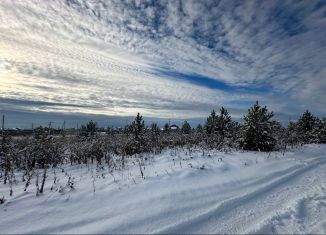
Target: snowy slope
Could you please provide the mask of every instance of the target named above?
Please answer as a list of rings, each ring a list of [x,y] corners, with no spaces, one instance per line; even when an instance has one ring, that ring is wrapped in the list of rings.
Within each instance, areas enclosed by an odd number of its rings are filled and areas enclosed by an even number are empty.
[[[250,152],[238,153],[203,152],[202,150],[184,151],[169,150],[157,156],[147,156],[143,170],[145,179],[142,178],[136,159],[128,159],[126,170],[109,173],[107,168],[96,170],[95,165],[90,167],[77,165],[64,167],[64,172],[56,173],[60,181],[53,185],[53,173],[50,174],[44,195],[35,197],[35,186],[31,185],[27,192],[23,192],[23,183],[19,182],[14,187],[14,196],[9,198],[9,186],[0,184],[0,194],[8,199],[4,205],[0,205],[0,233],[326,233],[326,145],[310,145],[284,153],[274,153],[270,154]],[[74,177],[75,189],[64,188],[70,175]]]

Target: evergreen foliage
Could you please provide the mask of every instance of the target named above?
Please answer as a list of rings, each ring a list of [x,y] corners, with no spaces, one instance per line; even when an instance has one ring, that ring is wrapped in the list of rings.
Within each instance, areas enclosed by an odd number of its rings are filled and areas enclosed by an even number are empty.
[[[200,124],[198,124],[196,128],[196,131],[200,133],[202,133],[204,130],[203,126]]]
[[[94,137],[95,134],[97,129],[97,123],[92,121],[91,119],[91,121],[86,124],[87,125],[82,125],[81,127],[80,136],[85,137]]]
[[[159,127],[158,127],[157,123],[152,123],[150,127],[151,132],[153,136],[155,136],[159,135],[160,131]]]
[[[223,138],[227,135],[232,123],[232,120],[230,115],[227,110],[223,107],[221,107],[219,116],[215,114],[217,113],[213,110],[209,116],[207,118],[205,125],[205,129],[208,135],[209,134],[217,134]]]
[[[319,121],[317,129],[318,141],[320,143],[324,143],[325,145],[326,141],[326,119],[325,117],[323,118]]]
[[[87,164],[96,162],[99,166],[105,162],[114,168],[123,169],[125,158],[132,155],[144,159],[165,149],[177,150],[177,148],[188,148],[191,155],[192,148],[203,148],[203,153],[208,149],[216,149],[222,151],[228,151],[241,149],[258,151],[285,150],[289,147],[294,147],[310,143],[326,143],[326,118],[318,118],[308,111],[304,112],[297,121],[291,121],[285,129],[278,121],[272,120],[274,114],[265,107],[261,107],[257,101],[244,117],[242,124],[232,121],[231,116],[223,106],[217,113],[213,110],[207,118],[204,127],[199,124],[196,129],[192,129],[188,122],[184,122],[181,129],[172,130],[174,125],[165,124],[163,131],[159,128],[157,124],[153,123],[146,130],[143,118],[139,112],[133,122],[124,129],[118,128],[108,128],[107,135],[96,135],[96,131],[100,130],[95,122],[91,121],[82,127],[79,135],[68,135],[64,137],[50,125],[44,128],[40,127],[34,129],[32,136],[17,138],[11,138],[9,130],[2,132],[0,142],[0,178],[5,184],[13,185],[15,178],[15,170],[22,171],[24,180],[26,180],[25,191],[30,184],[33,177],[40,178],[37,185],[37,194],[42,193],[45,188],[44,184],[47,177],[47,170],[60,164],[70,163]],[[121,163],[112,162],[112,155],[121,156]]]
[[[317,123],[318,123],[318,119],[310,112],[307,110],[306,110],[299,119],[297,123],[297,134],[300,135],[300,142],[305,144],[307,143],[316,142],[317,137],[315,131],[314,133]]]
[[[169,123],[165,123],[164,126],[163,130],[166,132],[169,132],[171,130],[170,127]]]
[[[216,128],[217,118],[215,110],[212,110],[209,116],[208,116],[204,127],[207,134],[210,135],[214,133],[215,133]]]
[[[231,127],[232,120],[230,115],[227,110],[223,107],[221,107],[220,111],[220,115],[217,116],[217,126],[216,130],[221,137],[222,139],[228,135]]]
[[[274,147],[276,143],[272,135],[272,123],[271,119],[273,116],[273,112],[269,112],[266,106],[261,108],[257,100],[253,107],[248,110],[248,114],[244,116],[244,123],[242,127],[242,139],[241,144],[242,148],[246,150],[263,151],[271,151]]]
[[[141,113],[138,113],[135,119],[132,123],[131,126],[131,130],[136,140],[140,140],[141,139],[145,129],[145,126],[143,118],[140,114]]]
[[[292,121],[290,121],[286,130],[286,144],[291,145],[289,146],[293,147],[300,142],[300,136],[298,135],[297,128],[297,123]]]
[[[213,110],[209,116],[207,118],[205,125],[205,130],[207,135],[207,141],[208,145],[212,147],[221,148],[227,143],[230,137],[231,139],[232,132],[236,126],[234,122],[233,122],[229,113],[224,107],[220,107],[220,113],[217,115],[215,111]]]
[[[187,121],[184,121],[184,122],[181,129],[182,133],[187,134],[191,134],[191,131],[192,129],[190,125]]]

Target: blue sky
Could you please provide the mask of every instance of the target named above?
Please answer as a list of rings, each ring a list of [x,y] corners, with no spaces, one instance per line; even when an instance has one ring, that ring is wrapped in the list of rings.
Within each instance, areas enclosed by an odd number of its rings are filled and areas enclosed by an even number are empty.
[[[235,119],[240,120],[250,104],[258,100],[269,107],[282,122],[298,117],[306,108],[318,115],[325,115],[326,105],[326,1],[212,1],[208,0],[154,1],[55,0],[51,1],[42,0],[20,1],[2,0],[0,6],[0,111],[8,116],[9,126],[29,127],[32,121],[52,120],[59,123],[68,118],[71,123],[85,121],[90,118],[101,122],[107,118],[115,125],[123,125],[127,118],[139,112],[151,120],[174,119],[203,120],[212,109],[219,109],[222,105],[228,108]]]

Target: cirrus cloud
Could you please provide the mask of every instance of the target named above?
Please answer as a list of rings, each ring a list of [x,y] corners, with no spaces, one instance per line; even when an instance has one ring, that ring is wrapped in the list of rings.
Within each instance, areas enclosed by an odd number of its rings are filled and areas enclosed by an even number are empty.
[[[325,114],[326,100],[325,92],[326,84],[325,72],[326,50],[325,16],[326,8],[323,1],[182,1],[113,1],[95,0],[13,1],[5,0],[0,2],[0,107],[28,111],[37,111],[125,116],[132,115],[139,111],[150,117],[196,118],[205,116],[210,109],[225,105],[235,110],[246,110],[245,105],[257,99],[261,100],[280,115],[291,116],[308,108],[319,114]]]

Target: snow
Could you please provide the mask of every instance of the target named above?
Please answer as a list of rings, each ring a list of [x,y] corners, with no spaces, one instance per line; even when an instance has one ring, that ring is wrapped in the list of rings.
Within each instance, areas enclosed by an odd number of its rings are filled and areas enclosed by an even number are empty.
[[[143,178],[142,178],[137,158],[128,158],[125,169],[109,172],[107,165],[102,169],[96,169],[96,165],[64,165],[64,172],[57,169],[58,182],[53,184],[53,171],[49,170],[49,177],[46,183],[45,193],[36,197],[35,180],[25,193],[23,189],[25,184],[21,182],[21,172],[16,174],[17,184],[13,187],[14,195],[9,197],[9,185],[0,184],[0,198],[3,194],[6,199],[5,204],[0,205],[0,233],[152,233],[292,233],[326,233],[326,145],[307,145],[284,153],[233,152],[227,153],[214,151],[209,152],[198,149],[187,150],[175,149],[167,150],[159,155],[144,155]],[[69,176],[74,177],[74,190],[66,186]]]

